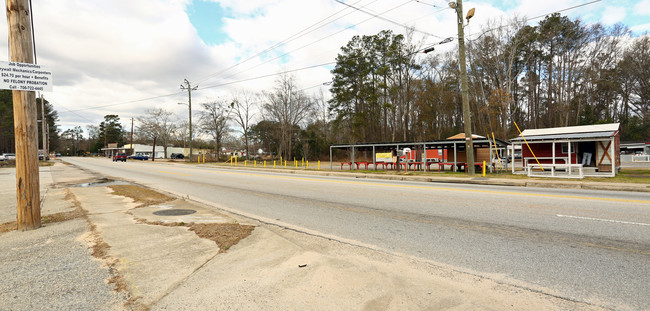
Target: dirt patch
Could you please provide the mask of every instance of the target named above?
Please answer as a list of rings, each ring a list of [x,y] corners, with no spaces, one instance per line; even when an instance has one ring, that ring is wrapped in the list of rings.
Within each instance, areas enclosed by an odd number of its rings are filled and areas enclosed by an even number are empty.
[[[77,205],[74,205],[74,210],[66,212],[62,212],[51,214],[45,215],[41,217],[41,225],[62,222],[74,219],[85,216],[86,212]],[[15,221],[0,224],[0,234],[12,231],[17,230],[17,222]],[[71,200],[70,193],[68,192],[65,198],[67,200]]]
[[[202,238],[214,241],[219,246],[219,253],[225,253],[229,249],[240,241],[249,236],[256,227],[252,225],[244,225],[236,223],[192,223],[174,222],[168,223],[157,221],[152,222],[141,218],[137,218],[138,223],[153,225],[167,226],[171,227],[182,226],[188,227],[189,230],[194,232],[198,236]]]
[[[0,234],[12,231],[17,230],[17,222],[15,221],[11,221],[13,222],[9,222],[0,224]]]
[[[141,203],[136,207],[142,207],[152,205],[159,204],[167,202],[174,200],[174,198],[160,193],[150,189],[135,185],[113,185],[108,187],[113,190],[113,194],[128,197],[132,199],[137,203]]]

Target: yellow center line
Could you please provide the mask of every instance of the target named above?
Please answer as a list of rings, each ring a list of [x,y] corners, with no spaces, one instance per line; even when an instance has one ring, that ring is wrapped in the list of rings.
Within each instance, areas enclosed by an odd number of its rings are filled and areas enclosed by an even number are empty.
[[[641,200],[614,198],[605,198],[581,196],[553,194],[529,193],[522,192],[500,191],[490,190],[468,189],[449,188],[445,187],[425,186],[414,185],[392,184],[378,182],[374,183],[372,182],[350,181],[342,180],[320,179],[305,177],[285,176],[269,175],[265,174],[224,171],[216,169],[210,169],[207,171],[214,173],[271,178],[279,178],[283,179],[333,183],[361,185],[378,186],[398,188],[416,189],[439,190],[464,192],[481,193],[507,195],[513,195],[537,197],[556,198],[569,199],[590,200],[612,202],[637,203],[644,204],[650,204],[650,200]],[[188,170],[196,170],[204,173],[207,170],[190,168],[178,168]]]
[[[192,176],[191,174],[175,173],[176,172],[162,171],[155,171],[161,173],[170,174],[184,176]]]

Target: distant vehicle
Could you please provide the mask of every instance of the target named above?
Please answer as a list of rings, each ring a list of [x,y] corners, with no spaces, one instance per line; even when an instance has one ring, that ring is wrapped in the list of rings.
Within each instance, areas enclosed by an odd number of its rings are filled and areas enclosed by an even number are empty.
[[[38,155],[39,160],[50,160],[50,159],[49,155],[45,155],[41,153],[39,153],[39,157]]]
[[[146,155],[141,154],[137,154],[131,157],[131,158],[135,160],[148,160],[148,156]]]
[[[16,158],[15,154],[13,153],[2,153],[4,154],[0,155],[0,160],[15,160]]]
[[[119,153],[113,156],[113,162],[119,161],[126,162],[127,158],[127,155],[124,153]]]
[[[184,155],[181,153],[172,153],[170,157],[172,158],[170,159],[184,159]]]

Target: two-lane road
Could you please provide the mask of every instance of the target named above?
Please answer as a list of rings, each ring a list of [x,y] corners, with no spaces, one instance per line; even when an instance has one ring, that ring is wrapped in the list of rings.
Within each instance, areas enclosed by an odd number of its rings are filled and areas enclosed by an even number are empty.
[[[64,158],[67,162],[103,175],[128,180],[154,188],[182,195],[218,206],[332,236],[338,237],[394,252],[412,255],[511,284],[516,284],[558,296],[617,309],[650,309],[650,194],[642,193],[526,188],[434,183],[396,182],[381,180],[326,177],[246,170],[239,170],[144,162],[114,163],[107,159],[85,158]]]

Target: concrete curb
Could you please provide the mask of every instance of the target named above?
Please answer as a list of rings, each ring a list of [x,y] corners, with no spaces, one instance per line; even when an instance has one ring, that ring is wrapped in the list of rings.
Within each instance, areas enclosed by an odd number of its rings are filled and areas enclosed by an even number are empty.
[[[610,191],[650,192],[650,183],[646,184],[592,182],[557,180],[541,180],[519,179],[488,178],[476,177],[472,178],[454,177],[430,176],[396,175],[371,174],[347,172],[323,171],[284,169],[283,170],[263,168],[221,166],[209,164],[200,164],[200,166],[207,167],[227,169],[234,169],[292,174],[297,174],[354,178],[363,178],[385,180],[391,180],[421,182],[455,183],[499,186],[522,187],[556,188],[573,189],[599,190]]]

